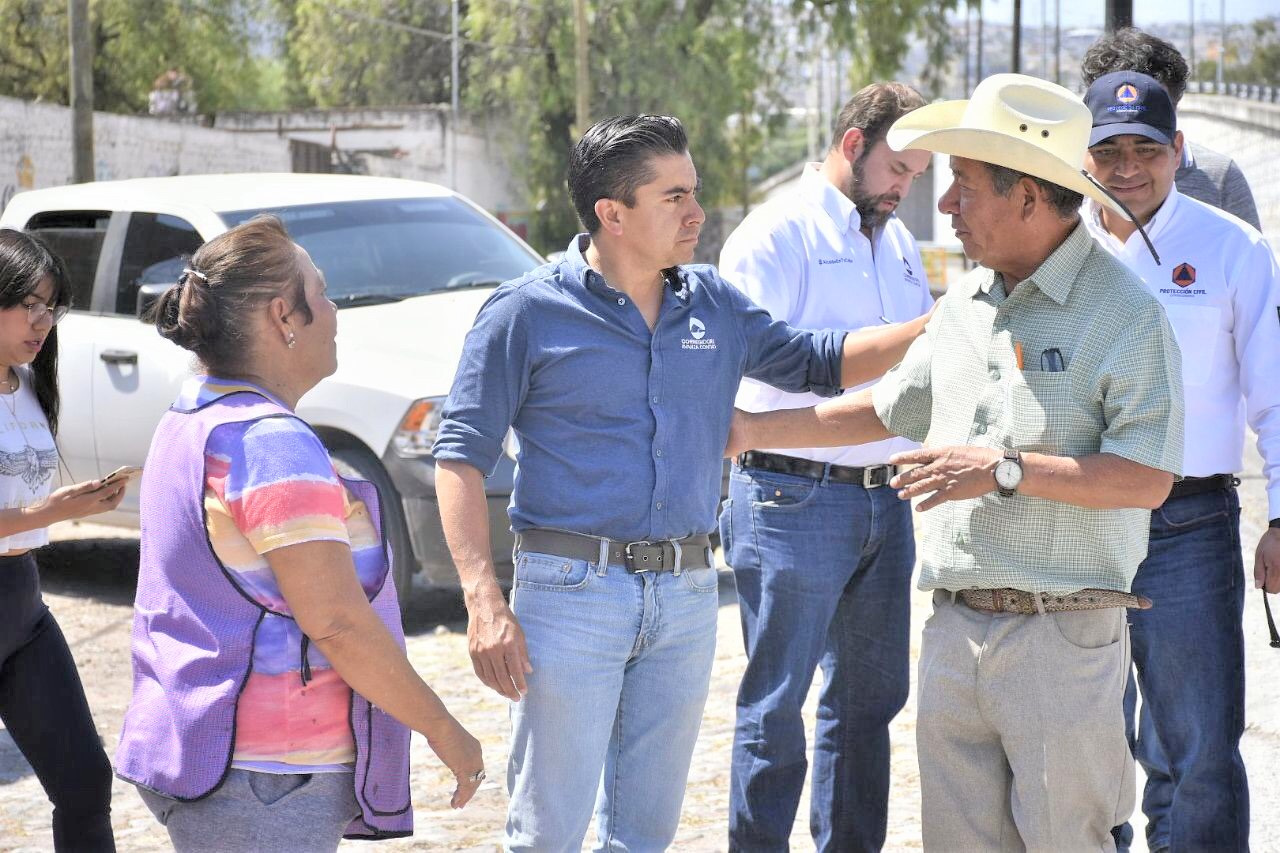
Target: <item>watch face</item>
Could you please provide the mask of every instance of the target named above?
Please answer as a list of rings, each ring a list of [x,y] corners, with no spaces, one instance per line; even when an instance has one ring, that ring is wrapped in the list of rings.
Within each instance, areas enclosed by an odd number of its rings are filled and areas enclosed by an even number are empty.
[[[1001,460],[995,468],[994,475],[999,488],[1010,490],[1017,488],[1022,478],[1022,468],[1017,462],[1010,460]]]

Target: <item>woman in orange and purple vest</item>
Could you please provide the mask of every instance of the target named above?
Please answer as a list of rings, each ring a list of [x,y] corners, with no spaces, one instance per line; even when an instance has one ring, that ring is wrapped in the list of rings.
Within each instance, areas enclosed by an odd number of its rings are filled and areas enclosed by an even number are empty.
[[[412,834],[412,813],[408,785],[409,729],[420,731],[458,781],[451,805],[463,807],[484,778],[480,744],[452,716],[407,660],[387,546],[381,533],[379,497],[371,483],[339,478],[319,437],[292,412],[299,398],[336,369],[336,306],[325,297],[324,278],[275,217],[258,217],[208,242],[196,252],[178,285],[164,294],[154,310],[161,335],[195,353],[203,373],[188,381],[156,430],[140,486],[141,560],[133,633],[134,690],[117,753],[117,773],[135,784],[179,851],[335,850],[341,838],[387,838]]]

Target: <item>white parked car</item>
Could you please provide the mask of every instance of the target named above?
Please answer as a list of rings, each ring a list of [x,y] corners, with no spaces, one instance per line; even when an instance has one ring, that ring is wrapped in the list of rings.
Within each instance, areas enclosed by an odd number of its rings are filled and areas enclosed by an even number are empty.
[[[143,464],[155,426],[194,367],[192,355],[161,338],[152,325],[139,321],[141,311],[175,281],[188,257],[201,243],[260,212],[276,213],[325,274],[330,298],[338,304],[339,369],[302,399],[297,410],[321,435],[342,472],[373,481],[385,497],[385,530],[396,554],[396,579],[403,596],[419,568],[436,585],[458,583],[444,543],[434,489],[434,465],[430,452],[442,404],[453,379],[464,336],[494,286],[538,266],[543,260],[505,226],[458,194],[428,183],[345,175],[249,174],[157,178],[83,184],[24,192],[14,196],[0,217],[0,225],[38,233],[66,262],[74,290],[72,310],[59,327],[60,377],[63,405],[59,445],[75,479],[97,477],[120,466]],[[506,510],[515,466],[509,455],[487,482],[495,558],[512,553]],[[106,523],[138,526],[137,492],[133,488],[117,512],[99,518]]]

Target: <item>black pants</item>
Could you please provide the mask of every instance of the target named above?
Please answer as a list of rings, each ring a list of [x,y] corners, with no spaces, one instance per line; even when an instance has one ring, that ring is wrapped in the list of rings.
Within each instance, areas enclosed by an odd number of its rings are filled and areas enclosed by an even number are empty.
[[[98,736],[74,661],[59,626],[42,600],[36,563],[30,554],[14,557],[0,557],[0,720],[32,767],[54,807],[52,825],[56,851],[115,851],[110,820],[112,768]]]

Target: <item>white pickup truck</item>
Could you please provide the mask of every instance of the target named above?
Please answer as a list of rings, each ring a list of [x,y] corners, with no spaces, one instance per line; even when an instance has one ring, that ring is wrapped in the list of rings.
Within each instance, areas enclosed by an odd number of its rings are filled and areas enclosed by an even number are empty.
[[[342,472],[372,481],[386,497],[385,529],[396,554],[395,576],[403,599],[417,570],[437,585],[458,583],[444,543],[434,489],[434,464],[430,452],[443,401],[452,381],[465,334],[494,286],[538,266],[543,259],[501,223],[456,193],[428,183],[344,175],[247,174],[174,177],[91,183],[24,192],[14,196],[0,217],[0,225],[37,232],[66,262],[74,291],[72,310],[60,325],[61,453],[76,480],[100,476],[120,466],[143,464],[155,426],[194,367],[193,358],[139,319],[141,311],[175,281],[190,254],[205,241],[260,212],[277,214],[327,277],[329,295],[338,305],[338,371],[301,399],[297,412],[319,432]],[[487,480],[493,551],[499,561],[512,552],[506,510],[515,466],[510,449],[496,473]],[[102,522],[137,527],[137,490],[131,490],[123,505]]]

